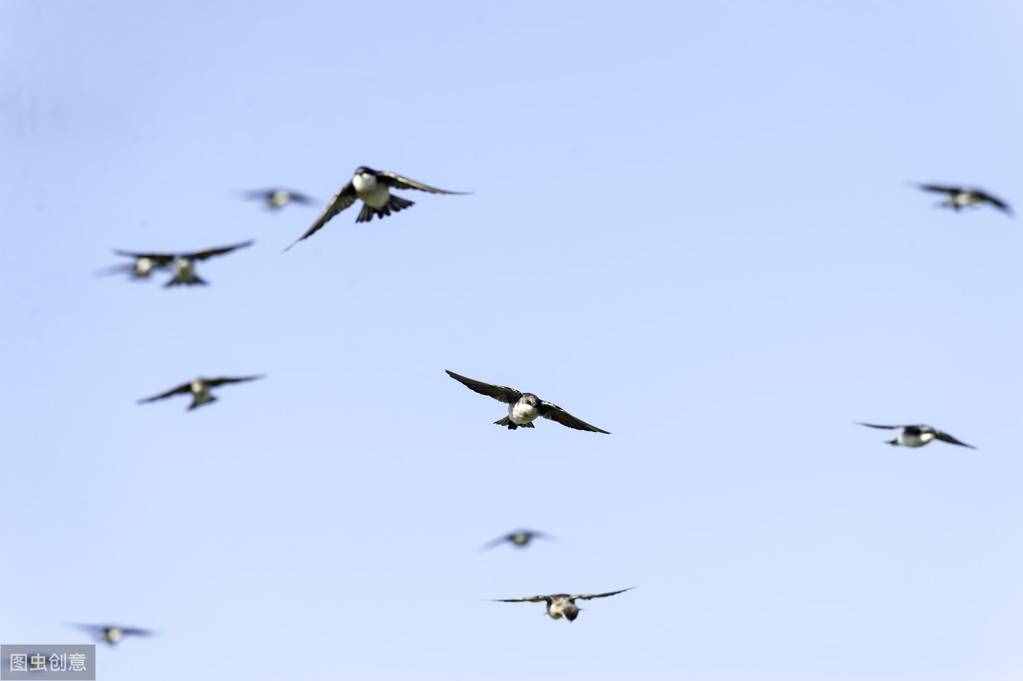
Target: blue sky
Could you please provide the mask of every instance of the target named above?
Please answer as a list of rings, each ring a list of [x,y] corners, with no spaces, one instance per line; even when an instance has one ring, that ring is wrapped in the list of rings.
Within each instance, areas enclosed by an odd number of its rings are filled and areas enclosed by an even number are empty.
[[[8,2],[0,6],[0,193],[7,227],[0,288],[3,439],[0,641],[80,642],[65,621],[116,621],[159,629],[161,636],[100,652],[102,679],[446,679],[967,680],[1019,679],[1023,596],[1018,397],[1021,393],[1020,225],[989,209],[951,215],[905,183],[919,180],[976,183],[1021,204],[1022,15],[1016,2],[790,2],[548,4],[544,3],[246,3]],[[468,198],[408,194],[418,205],[384,221],[355,225],[352,210],[283,256],[319,209],[296,207],[273,215],[238,199],[238,190],[283,183],[327,200],[361,163],[474,194]],[[255,247],[202,265],[210,288],[178,291],[91,275],[114,261],[110,248],[187,250],[251,238]],[[443,369],[534,391],[615,434],[605,438],[543,422],[529,432],[494,428],[503,408],[447,379]],[[199,374],[266,372],[266,381],[223,389],[219,403],[187,415],[184,400],[137,406],[135,400]],[[541,606],[486,603],[492,597],[630,587],[636,591],[590,604],[575,624],[545,621]],[[981,448],[894,449],[853,421],[930,422]],[[476,551],[486,539],[523,524],[559,537],[525,551]]]

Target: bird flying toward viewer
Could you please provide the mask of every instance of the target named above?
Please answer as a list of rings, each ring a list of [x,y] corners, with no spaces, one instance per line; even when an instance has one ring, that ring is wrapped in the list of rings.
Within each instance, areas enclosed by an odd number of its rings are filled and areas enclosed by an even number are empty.
[[[576,600],[586,600],[609,597],[625,592],[634,588],[634,586],[619,590],[594,594],[561,594],[539,595],[530,597],[503,599],[492,599],[496,602],[516,603],[523,602],[544,602],[547,616],[555,620],[563,618],[569,621],[574,621],[578,616],[580,609],[576,604]]]
[[[312,236],[331,220],[334,216],[350,207],[357,200],[364,202],[355,222],[370,222],[374,216],[381,218],[414,205],[413,201],[407,200],[392,193],[393,189],[417,190],[435,194],[462,195],[468,193],[448,190],[426,184],[390,171],[380,171],[362,165],[354,171],[352,179],[341,188],[314,223],[294,242],[284,250],[289,250],[300,241]]]
[[[508,416],[494,422],[511,430],[519,428],[533,428],[533,421],[541,416],[573,429],[609,434],[609,432],[582,421],[555,404],[542,400],[534,393],[524,393],[514,388],[489,384],[460,375],[450,370],[445,370],[449,376],[475,392],[495,399],[508,405]]]

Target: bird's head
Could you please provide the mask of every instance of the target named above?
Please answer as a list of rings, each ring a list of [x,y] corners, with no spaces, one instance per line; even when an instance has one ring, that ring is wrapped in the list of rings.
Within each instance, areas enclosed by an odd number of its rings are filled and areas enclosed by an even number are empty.
[[[354,175],[376,175],[377,171],[367,166],[359,166],[354,170]]]
[[[524,393],[520,399],[525,404],[532,407],[537,407],[540,403],[540,399],[534,394],[528,393]]]

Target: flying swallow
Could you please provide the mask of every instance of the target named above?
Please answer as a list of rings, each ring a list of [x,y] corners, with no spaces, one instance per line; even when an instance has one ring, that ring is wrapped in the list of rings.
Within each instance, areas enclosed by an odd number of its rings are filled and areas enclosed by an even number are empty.
[[[211,258],[225,255],[237,250],[251,246],[255,241],[249,240],[244,242],[197,251],[176,254],[174,261],[174,276],[163,286],[170,287],[181,285],[191,286],[196,285],[208,285],[206,281],[197,275],[195,271],[195,263]]]
[[[206,378],[200,377],[175,387],[162,393],[138,400],[139,405],[165,399],[180,394],[191,394],[192,400],[187,410],[192,410],[217,400],[218,398],[211,393],[211,389],[220,386],[251,381],[263,378],[263,375],[249,375],[251,376]]]
[[[557,620],[563,617],[569,621],[575,621],[581,609],[576,605],[575,600],[587,600],[612,596],[630,590],[635,587],[629,587],[624,589],[596,594],[560,594],[540,595],[529,597],[505,599],[492,599],[496,602],[514,603],[525,602],[544,602],[546,606],[546,613],[550,618]]]
[[[540,416],[557,422],[565,426],[575,429],[606,434],[610,433],[587,423],[575,417],[555,404],[544,401],[532,393],[524,393],[514,388],[489,384],[462,376],[449,370],[445,370],[449,376],[475,392],[508,404],[508,416],[494,422],[498,425],[505,426],[511,430],[521,427],[526,428],[533,428],[533,421]]]
[[[876,429],[893,430],[899,430],[898,435],[885,443],[895,446],[903,446],[915,448],[924,446],[934,440],[938,440],[948,443],[969,448],[976,449],[973,445],[967,444],[944,432],[938,430],[928,425],[919,424],[907,425],[887,425],[857,422],[860,425]]]
[[[937,205],[943,207],[959,211],[964,208],[978,206],[986,203],[1012,217],[1013,211],[1007,202],[981,189],[961,186],[922,183],[917,185],[921,190],[943,194],[947,197]]]
[[[142,637],[148,637],[155,634],[151,630],[133,627],[124,627],[119,625],[109,624],[74,624],[75,627],[87,632],[96,639],[104,642],[112,646],[118,644],[123,638],[131,636]]]
[[[113,250],[116,255],[132,258],[134,262],[115,265],[100,271],[100,275],[123,273],[128,274],[132,279],[139,280],[148,279],[156,270],[168,268],[174,261],[176,254],[168,253],[146,253],[117,250]]]
[[[483,546],[481,550],[490,550],[504,543],[509,543],[518,548],[523,548],[532,542],[533,539],[553,539],[551,536],[539,531],[524,529],[519,529],[492,540]]]
[[[341,188],[315,222],[294,242],[284,250],[289,250],[300,241],[309,237],[319,230],[336,215],[348,208],[358,199],[364,203],[356,219],[357,223],[371,221],[374,216],[382,218],[414,205],[414,202],[393,194],[392,190],[396,189],[417,190],[435,194],[462,195],[467,193],[438,188],[389,171],[380,171],[361,165],[354,172],[352,179]]]
[[[290,189],[279,187],[268,188],[246,191],[243,196],[249,200],[257,200],[263,202],[265,208],[269,210],[278,210],[289,204],[294,204],[309,205],[314,203],[314,199],[307,195]]]

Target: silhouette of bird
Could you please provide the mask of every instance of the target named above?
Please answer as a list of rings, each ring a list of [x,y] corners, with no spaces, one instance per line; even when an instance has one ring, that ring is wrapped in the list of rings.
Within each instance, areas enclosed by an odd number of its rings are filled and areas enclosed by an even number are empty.
[[[494,422],[498,425],[505,426],[511,430],[521,427],[526,428],[533,428],[533,422],[540,416],[574,429],[607,434],[611,433],[578,419],[557,405],[542,400],[534,393],[525,393],[513,388],[485,383],[458,374],[449,370],[445,370],[449,376],[475,392],[508,404],[508,416]]]
[[[482,550],[490,550],[504,543],[509,543],[517,548],[524,548],[530,544],[534,539],[542,539],[553,540],[551,536],[539,531],[526,529],[518,529],[487,542],[482,548]]]
[[[363,206],[356,219],[357,223],[371,221],[374,216],[381,218],[414,205],[414,202],[393,194],[391,190],[398,189],[417,190],[436,194],[463,195],[468,193],[438,188],[389,171],[380,171],[361,165],[354,172],[352,179],[341,188],[315,222],[294,242],[284,250],[289,250],[297,243],[313,235],[331,220],[334,216],[348,208],[357,200],[362,200]]]
[[[191,394],[192,400],[187,409],[189,411],[213,402],[219,399],[211,393],[211,389],[219,386],[247,382],[264,378],[263,374],[237,377],[222,377],[210,378],[200,377],[181,384],[164,392],[138,400],[139,405],[165,399],[180,394]]]
[[[544,602],[546,606],[546,615],[555,620],[563,618],[571,622],[575,620],[581,610],[576,604],[576,600],[587,600],[607,597],[619,594],[634,588],[634,586],[619,590],[594,594],[560,594],[540,595],[522,598],[498,599],[492,599],[496,602],[514,603],[527,602]]]
[[[206,281],[198,276],[195,271],[195,263],[228,254],[237,250],[249,247],[253,244],[253,239],[244,242],[201,250],[176,254],[174,260],[174,276],[163,286],[170,287],[182,285],[190,286],[195,285],[208,285]]]
[[[122,641],[125,637],[148,637],[155,634],[151,630],[134,627],[125,627],[120,625],[110,624],[74,624],[75,627],[87,632],[95,639],[106,643],[112,646],[116,645]]]
[[[269,210],[278,210],[290,204],[310,205],[314,203],[314,199],[306,194],[282,187],[272,187],[268,188],[252,190],[244,192],[244,197],[249,200],[258,200],[263,202],[265,208]]]
[[[886,425],[860,422],[856,424],[871,428],[889,430],[898,430],[899,432],[895,438],[886,441],[886,443],[895,446],[903,446],[915,448],[924,446],[934,440],[938,440],[955,445],[976,449],[973,445],[965,443],[946,433],[924,424],[902,425]]]
[[[1012,208],[1003,200],[981,189],[954,185],[947,185],[922,183],[917,185],[920,189],[928,192],[944,194],[946,198],[938,204],[938,207],[950,208],[958,212],[963,208],[979,206],[986,203],[1008,215],[1013,216]]]
[[[99,271],[99,275],[106,275],[123,273],[128,275],[133,279],[138,280],[149,279],[153,272],[169,267],[175,258],[175,254],[170,253],[136,252],[120,250],[113,250],[116,255],[133,258],[133,263],[122,263]]]

